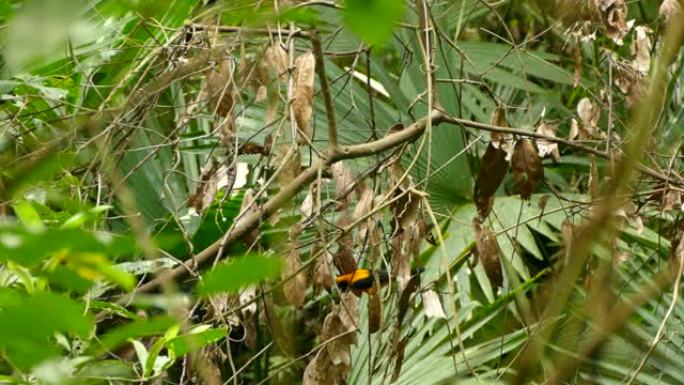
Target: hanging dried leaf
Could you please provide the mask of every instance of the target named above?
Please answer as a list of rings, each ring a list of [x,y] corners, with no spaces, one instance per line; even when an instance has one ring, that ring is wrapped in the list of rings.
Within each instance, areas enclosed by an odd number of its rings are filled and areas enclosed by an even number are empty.
[[[301,172],[301,159],[299,151],[296,151],[288,156],[288,152],[284,147],[277,149],[277,155],[274,164],[282,165],[280,171],[277,176],[277,179],[280,186],[282,188],[290,184]]]
[[[359,329],[360,323],[359,304],[359,300],[352,292],[346,292],[341,295],[341,301],[337,310],[339,317],[347,331],[354,331]],[[355,342],[356,335],[355,334],[349,339]]]
[[[543,167],[539,156],[533,144],[528,139],[521,139],[516,143],[511,163],[513,172],[513,178],[520,194],[523,199],[529,199],[531,195],[536,189],[538,185],[543,179]]]
[[[332,364],[326,350],[324,349],[320,349],[312,361],[311,360],[304,371],[303,380],[303,385],[330,385],[334,384],[333,380],[329,378],[330,370]]]
[[[547,155],[551,155],[556,162],[560,162],[561,159],[557,143],[548,141],[546,140],[540,139],[536,141],[539,151],[539,155],[543,158],[547,156]],[[555,132],[557,128],[555,125],[548,124],[541,122],[536,131],[539,134],[551,137],[556,137]]]
[[[369,332],[372,334],[376,332],[380,329],[381,325],[382,317],[382,308],[379,290],[370,290],[368,298],[368,324]]]
[[[488,278],[493,285],[498,286],[502,286],[503,278],[497,242],[496,241],[496,237],[490,229],[482,227],[480,222],[477,218],[473,220],[473,225],[476,235],[476,245],[475,250],[477,261],[481,262]]]
[[[288,66],[288,56],[286,51],[278,44],[269,46],[264,53],[264,60],[268,65],[271,69],[275,71],[275,75],[281,80],[285,80],[287,78]]]
[[[311,217],[314,212],[314,196],[315,184],[311,184],[308,193],[305,198],[300,208],[300,212],[306,217]]]
[[[420,285],[420,274],[414,274],[411,278],[404,289],[401,291],[401,295],[398,304],[397,319],[397,323],[395,324],[395,328],[401,327],[403,321],[408,313],[410,303],[410,299],[413,293],[417,291]]]
[[[490,132],[491,145],[497,149],[501,149],[508,155],[507,158],[511,156],[513,151],[512,145],[513,141],[512,135],[495,132]],[[490,118],[490,124],[499,127],[509,127],[507,122],[505,105],[499,104],[493,112]]]
[[[298,238],[301,231],[300,226],[296,225],[290,231],[290,252],[286,259],[285,266],[282,277],[284,281],[283,288],[284,296],[288,302],[297,307],[303,306],[306,298],[307,279],[305,273],[302,269],[302,262],[300,256],[298,244]]]
[[[428,290],[421,293],[423,305],[426,317],[431,318],[446,319],[446,315],[445,313],[438,295],[434,290]]]
[[[217,161],[212,161],[208,168],[203,171],[196,188],[195,193],[188,198],[188,206],[194,208],[196,213],[202,213],[205,209],[211,205],[216,195],[218,188],[218,183],[221,176],[220,173],[220,165]],[[226,173],[224,169],[222,173]]]
[[[338,202],[337,210],[340,211],[348,207],[351,200],[350,194],[345,194],[345,190],[351,186],[355,182],[351,172],[344,166],[342,162],[338,162],[331,166],[331,171],[335,185],[335,195]]]
[[[579,134],[579,138],[582,139],[595,136],[597,131],[601,113],[599,106],[593,102],[588,98],[585,97],[579,101],[576,109],[582,123]]]
[[[333,261],[333,257],[326,249],[322,250],[325,243],[322,241],[317,241],[312,245],[311,255],[314,256],[318,255],[314,266],[313,282],[314,286],[317,290],[324,289],[329,289],[334,286],[335,280],[331,268]]]
[[[341,366],[350,367],[351,363],[351,358],[349,345],[345,339],[339,337],[348,331],[345,327],[341,320],[335,312],[331,312],[326,317],[323,323],[321,335],[321,339],[328,342],[326,343],[325,348],[332,364],[336,366]]]
[[[407,249],[408,244],[405,240],[406,232],[401,231],[394,235],[392,239],[392,247],[391,262],[395,279],[397,282],[400,290],[404,289],[410,277],[410,267],[411,257]]]
[[[307,52],[298,57],[295,62],[294,79],[294,85],[292,105],[295,119],[298,129],[298,142],[302,144],[308,142],[300,135],[306,135],[311,141],[311,131],[309,123],[312,113],[313,93],[315,69],[315,59],[313,53]]]
[[[652,43],[649,36],[653,31],[646,26],[636,26],[634,32],[634,38],[630,47],[631,53],[635,57],[632,64],[636,71],[643,75],[647,75],[650,68]]]
[[[405,349],[407,344],[409,340],[409,336],[406,336],[397,343],[396,347],[393,352],[393,355],[395,359],[394,367],[391,381],[389,381],[393,384],[398,382],[401,372],[401,367],[402,369],[405,353]]]
[[[353,218],[360,219],[366,216],[372,209],[374,200],[373,196],[373,192],[365,183],[361,183],[357,186],[360,191],[359,195],[359,199],[353,213]],[[363,244],[369,232],[372,232],[375,226],[376,220],[374,216],[370,216],[359,225],[358,232],[359,237],[358,239],[359,243]]]
[[[666,24],[669,24],[672,19],[681,12],[681,5],[679,0],[663,0],[659,8],[659,14]]]
[[[338,249],[334,256],[334,262],[335,264],[342,274],[350,273],[356,270],[356,262],[354,258],[354,244],[352,232],[346,232],[338,241]],[[343,229],[350,225],[352,221],[349,214],[345,209],[336,224],[337,228]]]
[[[215,65],[208,69],[205,78],[205,93],[207,96],[208,104],[211,110],[221,117],[226,117],[230,115],[234,106],[235,98],[234,86],[232,83],[233,77],[234,65],[229,50],[219,54],[215,61]]]
[[[626,22],[627,12],[627,7],[624,0],[593,0],[601,15],[606,31],[606,35],[618,45],[623,45],[623,37],[627,34],[631,27],[634,21]]]
[[[481,160],[481,167],[477,177],[474,189],[474,200],[479,214],[482,219],[486,218],[489,214],[493,205],[494,199],[494,195],[504,179],[508,169],[508,163],[506,160],[506,152],[500,149],[495,147],[490,142]]]

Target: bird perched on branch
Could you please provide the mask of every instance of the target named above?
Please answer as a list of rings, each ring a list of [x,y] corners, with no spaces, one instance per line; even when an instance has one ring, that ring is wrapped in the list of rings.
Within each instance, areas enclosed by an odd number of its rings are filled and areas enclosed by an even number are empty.
[[[336,281],[337,285],[341,291],[351,290],[357,292],[361,291],[368,292],[375,289],[376,275],[377,273],[377,279],[382,287],[389,282],[389,273],[383,270],[376,272],[371,270],[359,268],[354,271],[354,272],[337,276]],[[421,274],[425,270],[420,267],[411,269],[411,275]]]

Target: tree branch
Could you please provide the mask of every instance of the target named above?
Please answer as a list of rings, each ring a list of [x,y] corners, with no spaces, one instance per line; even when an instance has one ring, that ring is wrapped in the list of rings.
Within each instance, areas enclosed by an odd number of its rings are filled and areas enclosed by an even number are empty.
[[[337,135],[337,130],[333,103],[325,70],[325,65],[324,56],[318,32],[315,30],[310,31],[310,39],[312,44],[316,67],[325,105],[328,123],[328,134],[329,146],[334,149],[338,144]]]

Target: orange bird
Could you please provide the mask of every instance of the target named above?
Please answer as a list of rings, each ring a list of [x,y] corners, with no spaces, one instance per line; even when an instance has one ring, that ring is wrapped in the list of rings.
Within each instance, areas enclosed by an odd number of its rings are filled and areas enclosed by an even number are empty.
[[[361,291],[368,292],[374,289],[376,272],[366,269],[356,269],[354,272],[337,276],[336,283],[341,291],[346,291],[350,289],[356,292]],[[377,273],[377,278],[382,287],[389,282],[389,275],[387,271],[382,270]],[[424,268],[415,268],[411,270],[411,275],[419,274],[423,272]]]

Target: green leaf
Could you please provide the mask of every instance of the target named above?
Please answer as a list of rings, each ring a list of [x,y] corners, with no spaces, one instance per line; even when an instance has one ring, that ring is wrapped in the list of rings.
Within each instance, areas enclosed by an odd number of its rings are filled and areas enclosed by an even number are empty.
[[[394,28],[395,24],[401,20],[404,13],[404,2],[400,0],[346,0],[344,18],[347,27],[351,30],[367,43],[371,45],[376,45],[383,44],[391,34]]]
[[[84,312],[84,306],[65,297],[49,293],[38,293],[19,300],[7,301],[7,305],[0,311],[0,347],[10,359],[12,363],[21,369],[29,368],[56,354],[58,350],[49,340],[57,332],[73,334],[85,339],[89,337],[94,329],[94,323],[92,317]]]
[[[15,213],[19,219],[27,228],[35,229],[39,230],[45,228],[39,214],[34,208],[31,202],[22,200],[16,203],[13,207]]]
[[[169,317],[159,317],[148,320],[143,320],[135,321],[117,328],[109,332],[102,337],[101,340],[102,347],[107,351],[111,350],[116,348],[125,342],[130,338],[138,338],[165,333],[168,329],[174,327],[178,322]]]
[[[247,286],[278,275],[281,269],[281,262],[280,258],[261,256],[247,256],[236,258],[218,265],[214,270],[210,271],[204,275],[200,284],[197,288],[198,294],[202,296],[225,292],[235,292]]]
[[[176,337],[168,341],[167,345],[168,349],[172,352],[175,357],[179,357],[197,349],[215,342],[225,337],[227,332],[226,329],[210,329],[199,331],[185,335]]]

